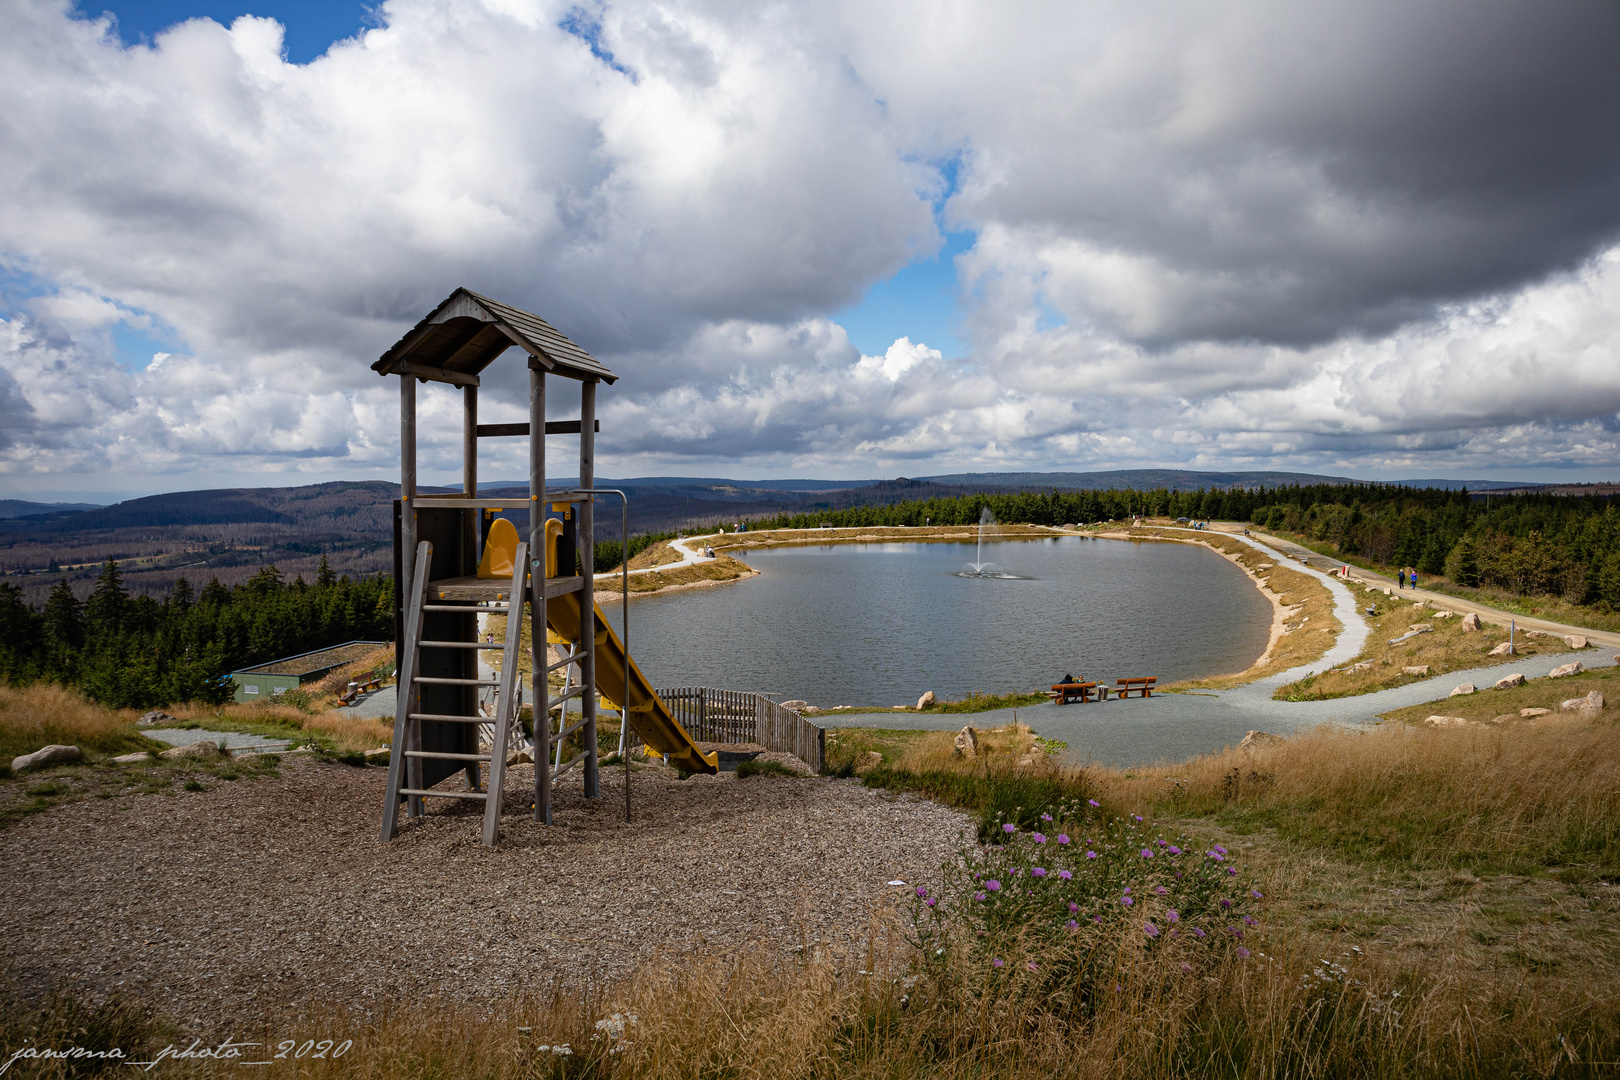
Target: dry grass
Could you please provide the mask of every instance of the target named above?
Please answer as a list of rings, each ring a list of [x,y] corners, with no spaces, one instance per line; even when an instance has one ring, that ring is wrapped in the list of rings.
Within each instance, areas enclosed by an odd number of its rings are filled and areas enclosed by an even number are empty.
[[[317,682],[304,688],[318,699],[325,696],[335,697],[346,690],[349,682],[369,679],[374,672],[391,670],[395,661],[395,652],[392,644],[372,652],[358,660],[333,671]]]
[[[1279,688],[1273,696],[1280,700],[1303,701],[1358,695],[1402,685],[1447,672],[1480,667],[1512,659],[1488,657],[1489,651],[1509,639],[1509,630],[1484,623],[1479,631],[1463,631],[1461,615],[1435,619],[1436,612],[1398,594],[1392,597],[1377,589],[1356,590],[1364,609],[1372,605],[1378,614],[1366,617],[1371,632],[1361,653],[1341,669],[1312,675]],[[1571,652],[1560,636],[1519,630],[1515,636],[1516,655],[1523,657]],[[1406,634],[1413,626],[1432,626],[1433,630],[1392,646],[1391,641]],[[1402,670],[1410,666],[1429,666],[1428,674],[1406,675]],[[1374,666],[1368,671],[1349,671],[1349,666],[1366,661]]]
[[[22,687],[0,686],[0,766],[8,767],[13,758],[51,744],[76,745],[89,754],[113,756],[160,746],[139,735],[133,725],[134,713],[110,710],[87,701],[75,692],[55,685],[36,684]]]
[[[1137,811],[1206,816],[1240,829],[1272,829],[1292,841],[1349,858],[1403,864],[1418,868],[1463,868],[1536,874],[1552,869],[1579,875],[1620,876],[1620,726],[1571,716],[1528,725],[1433,729],[1390,723],[1362,732],[1328,727],[1255,750],[1231,750],[1183,764],[1131,770],[1097,770],[1096,779],[1110,804]]]

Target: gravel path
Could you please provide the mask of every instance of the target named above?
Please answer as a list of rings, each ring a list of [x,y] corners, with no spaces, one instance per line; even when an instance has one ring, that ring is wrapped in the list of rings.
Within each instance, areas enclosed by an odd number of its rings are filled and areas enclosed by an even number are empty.
[[[184,746],[206,741],[221,744],[227,749],[233,750],[250,749],[266,750],[285,749],[291,745],[291,739],[274,739],[257,735],[234,732],[219,732],[195,727],[195,729],[143,729],[139,734],[176,746]]]
[[[757,944],[785,952],[804,942],[844,954],[856,948],[873,915],[905,892],[887,881],[934,881],[941,863],[972,837],[969,818],[924,801],[867,790],[854,780],[696,777],[681,783],[660,770],[639,771],[632,780],[636,820],[624,825],[622,771],[603,770],[603,799],[584,800],[576,773],[562,781],[556,827],[546,830],[527,817],[533,782],[529,768],[509,769],[502,846],[492,850],[478,844],[479,819],[468,812],[433,812],[386,846],[377,840],[386,770],[307,761],[286,763],[280,777],[212,784],[206,791],[83,801],[32,816],[0,833],[0,929],[12,975],[30,987],[60,981],[96,992],[120,990],[161,1002],[183,1024],[208,1026],[335,998],[363,1008],[425,994],[486,1001],[522,986],[586,982],[625,975],[657,954],[725,953]]]

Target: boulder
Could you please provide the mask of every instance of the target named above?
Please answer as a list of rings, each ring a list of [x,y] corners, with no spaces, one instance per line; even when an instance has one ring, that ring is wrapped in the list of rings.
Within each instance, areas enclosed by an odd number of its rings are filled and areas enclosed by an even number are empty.
[[[1603,695],[1597,691],[1593,691],[1584,697],[1566,700],[1561,703],[1561,710],[1567,712],[1601,712],[1606,704]]]
[[[11,761],[11,768],[14,773],[20,773],[32,769],[73,762],[81,760],[83,756],[81,750],[76,746],[51,744],[29,754],[16,757]]]
[[[921,695],[917,702],[916,708],[920,710],[928,706],[935,704],[936,700],[934,692],[930,690]]]
[[[149,727],[177,722],[175,718],[159,710],[150,710],[137,719],[136,726]]]
[[[383,746],[365,752],[364,756],[368,764],[388,766],[391,758],[391,747]]]
[[[807,701],[799,699],[785,701],[780,703],[780,707],[795,712],[802,712],[808,705]]]
[[[970,726],[966,726],[955,736],[954,745],[956,753],[969,758],[976,757],[979,752],[979,746],[975,729]]]
[[[1253,751],[1284,742],[1284,738],[1273,733],[1257,730],[1249,730],[1239,744],[1239,750]]]
[[[1490,650],[1488,655],[1493,656],[1500,656],[1511,655],[1513,652],[1513,643],[1505,641]]]
[[[1498,680],[1494,685],[1494,689],[1506,689],[1524,685],[1526,678],[1522,673],[1513,673]]]
[[[1531,707],[1522,709],[1518,712],[1521,719],[1531,719],[1550,714],[1551,710],[1544,708]]]
[[[151,755],[145,752],[139,752],[118,756],[112,759],[113,762],[119,764],[135,764],[147,762],[152,760]]]
[[[1403,667],[1403,674],[1411,676],[1427,676],[1430,672],[1430,665],[1412,665]]]
[[[1431,623],[1409,624],[1409,631],[1415,631],[1426,632],[1434,629]]]
[[[202,741],[186,745],[175,747],[160,753],[159,757],[168,760],[203,759],[211,759],[221,755],[221,751],[218,745],[209,741]]]
[[[1477,688],[1473,683],[1464,683],[1455,688],[1448,696],[1470,695],[1476,692]]]
[[[1368,661],[1364,661],[1353,665],[1346,669],[1349,673],[1364,673],[1372,670],[1373,666],[1372,662]]]
[[[1447,619],[1456,617],[1456,613],[1451,611],[1437,611],[1432,618],[1439,619]]]
[[[1580,662],[1573,662],[1553,668],[1548,674],[1547,678],[1559,678],[1571,676],[1579,673],[1584,670],[1584,665]]]
[[[1424,725],[1432,727],[1455,727],[1468,725],[1472,722],[1461,717],[1438,715],[1430,715],[1423,721]]]
[[[1464,631],[1477,631],[1481,629],[1481,621],[1477,613],[1470,612],[1463,617],[1461,625]]]
[[[1570,649],[1585,649],[1588,645],[1588,640],[1584,635],[1572,634],[1564,636],[1562,640]]]
[[[509,766],[523,764],[532,764],[533,760],[532,755],[526,751],[520,751],[511,755],[507,760],[506,764]]]
[[[1515,714],[1501,714],[1490,719],[1489,723],[1500,725],[1504,723],[1514,722],[1520,718]]]

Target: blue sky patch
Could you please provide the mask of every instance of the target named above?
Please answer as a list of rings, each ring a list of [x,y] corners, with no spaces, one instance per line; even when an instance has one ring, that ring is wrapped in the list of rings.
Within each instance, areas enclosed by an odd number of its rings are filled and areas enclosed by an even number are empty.
[[[285,48],[288,61],[304,65],[324,54],[332,44],[379,25],[373,4],[342,0],[158,0],[88,0],[79,4],[79,13],[94,18],[107,11],[116,16],[118,33],[125,45],[150,44],[157,34],[169,27],[193,18],[207,17],[227,27],[238,17],[244,15],[274,18],[285,27]]]

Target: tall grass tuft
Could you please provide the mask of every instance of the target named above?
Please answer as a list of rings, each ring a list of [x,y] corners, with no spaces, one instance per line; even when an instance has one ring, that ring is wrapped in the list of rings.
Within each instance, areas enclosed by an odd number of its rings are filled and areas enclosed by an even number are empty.
[[[20,687],[0,686],[0,765],[8,765],[13,757],[33,752],[49,744],[78,745],[82,750],[106,754],[121,754],[159,746],[139,735],[132,726],[133,713],[121,713],[90,702],[74,691],[53,684],[34,684]]]

